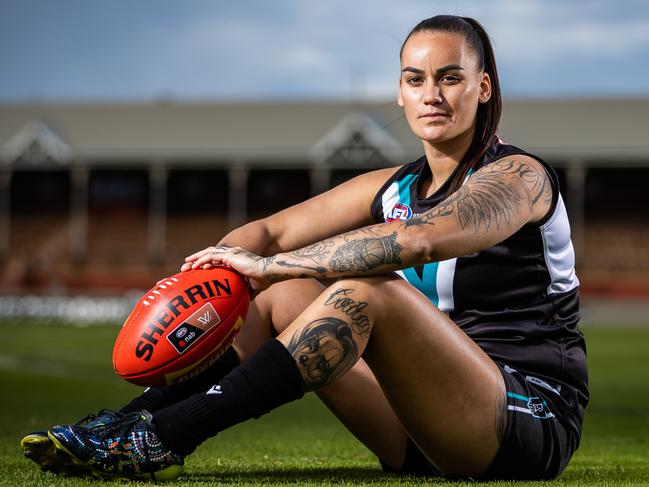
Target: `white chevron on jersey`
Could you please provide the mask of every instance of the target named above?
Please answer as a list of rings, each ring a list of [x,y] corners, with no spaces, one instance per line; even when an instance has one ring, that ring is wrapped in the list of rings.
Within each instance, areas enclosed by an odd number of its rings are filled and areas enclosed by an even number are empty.
[[[397,182],[393,182],[385,191],[382,196],[382,206],[384,219],[388,219],[387,218],[390,212],[396,203],[399,202],[399,186]]]
[[[441,311],[448,313],[450,311],[454,310],[454,302],[453,287],[457,258],[453,258],[439,262],[437,271],[436,282],[437,291],[439,300],[438,307]]]
[[[579,281],[575,273],[575,255],[570,236],[570,228],[566,209],[562,198],[559,194],[555,210],[546,223],[540,227],[544,250],[544,257],[551,281],[547,289],[548,294],[565,293],[579,286]]]

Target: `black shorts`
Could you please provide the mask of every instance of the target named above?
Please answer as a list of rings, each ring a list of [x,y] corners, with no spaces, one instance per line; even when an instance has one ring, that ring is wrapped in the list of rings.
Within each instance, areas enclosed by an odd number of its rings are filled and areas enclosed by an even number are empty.
[[[566,427],[567,421],[562,420],[567,413],[565,403],[554,387],[543,380],[527,377],[507,366],[499,366],[505,382],[507,394],[507,426],[501,446],[483,479],[552,479],[564,470],[577,447],[579,443],[579,434]],[[440,476],[439,472],[427,459],[412,440],[408,438],[405,461],[401,469],[396,470],[381,462],[384,471],[409,475]]]

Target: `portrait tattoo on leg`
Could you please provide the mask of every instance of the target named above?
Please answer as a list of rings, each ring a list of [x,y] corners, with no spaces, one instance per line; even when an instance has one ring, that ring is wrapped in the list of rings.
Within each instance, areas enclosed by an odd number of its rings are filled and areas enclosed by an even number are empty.
[[[316,389],[339,378],[350,369],[358,359],[358,347],[354,341],[350,327],[345,321],[332,317],[324,317],[308,324],[294,335],[288,344],[287,349],[295,359],[309,390]]]

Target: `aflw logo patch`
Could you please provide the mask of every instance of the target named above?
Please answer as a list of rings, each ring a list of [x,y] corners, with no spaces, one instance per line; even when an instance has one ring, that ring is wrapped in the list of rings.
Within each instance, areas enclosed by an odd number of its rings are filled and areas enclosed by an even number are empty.
[[[400,220],[407,220],[412,217],[413,213],[409,205],[401,202],[397,202],[387,214],[385,217],[385,222],[390,222]]]
[[[207,312],[205,312],[203,316],[200,316],[197,318],[200,323],[204,325],[208,325],[211,319],[211,314],[208,310]]]
[[[207,303],[193,314],[184,322],[177,327],[167,335],[167,339],[180,355],[183,353],[195,343],[204,334],[209,330],[218,325],[221,321],[219,317],[211,303]]]

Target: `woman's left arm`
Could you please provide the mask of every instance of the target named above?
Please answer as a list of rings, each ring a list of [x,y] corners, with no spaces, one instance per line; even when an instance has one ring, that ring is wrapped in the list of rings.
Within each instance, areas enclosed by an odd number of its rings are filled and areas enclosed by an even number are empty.
[[[377,224],[351,231],[299,249],[262,258],[241,248],[211,248],[194,263],[194,268],[207,264],[231,266],[252,280],[254,290],[261,290],[274,282],[297,277],[326,278],[378,274],[468,254],[488,248],[506,239],[527,223],[541,220],[550,209],[552,200],[552,187],[547,173],[539,162],[528,156],[516,155],[492,163],[473,174],[462,187],[434,208],[408,220]]]

